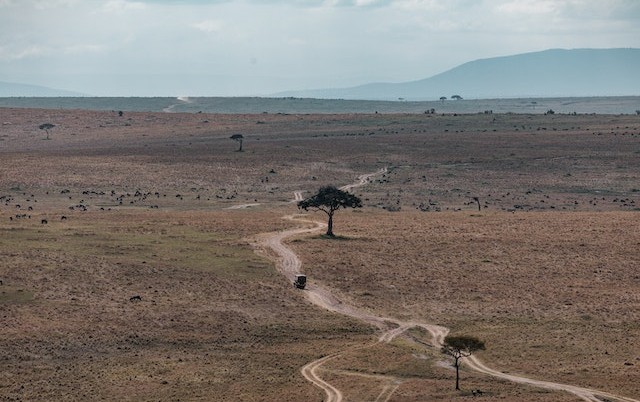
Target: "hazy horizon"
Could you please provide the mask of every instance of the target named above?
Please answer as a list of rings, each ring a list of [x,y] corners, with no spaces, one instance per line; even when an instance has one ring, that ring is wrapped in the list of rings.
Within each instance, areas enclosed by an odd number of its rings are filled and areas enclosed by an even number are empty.
[[[640,48],[640,2],[632,0],[576,0],[568,1],[532,0],[298,0],[240,1],[218,0],[107,0],[0,0],[0,81],[39,85],[97,96],[255,96],[299,89],[348,87],[375,82],[403,82],[427,78],[472,60],[559,48]]]

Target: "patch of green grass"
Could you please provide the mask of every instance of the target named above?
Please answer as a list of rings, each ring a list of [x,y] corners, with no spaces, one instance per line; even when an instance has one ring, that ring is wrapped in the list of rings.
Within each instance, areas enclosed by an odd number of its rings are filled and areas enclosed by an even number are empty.
[[[123,233],[122,227],[102,225],[78,225],[71,227],[51,225],[44,227],[0,229],[3,233],[4,249],[19,253],[38,251],[81,257],[92,256],[99,256],[111,262],[126,265],[144,264],[173,265],[181,268],[212,272],[226,278],[249,278],[259,280],[273,274],[272,263],[256,255],[248,245],[241,243],[239,239],[231,239],[227,236],[209,232],[203,232],[193,228],[151,223]]]

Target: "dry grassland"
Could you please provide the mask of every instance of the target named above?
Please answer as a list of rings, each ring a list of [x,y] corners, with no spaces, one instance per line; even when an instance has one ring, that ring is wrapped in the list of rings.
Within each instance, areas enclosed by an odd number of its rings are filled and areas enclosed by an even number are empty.
[[[375,340],[375,329],[311,306],[274,270],[272,262],[252,250],[251,236],[295,226],[280,217],[294,212],[293,191],[311,192],[324,184],[347,185],[359,175],[388,166],[388,173],[357,190],[366,208],[336,215],[337,241],[309,235],[292,240],[311,282],[326,284],[346,300],[373,312],[441,324],[486,339],[488,349],[480,355],[492,368],[639,397],[640,289],[640,120],[637,116],[421,115],[239,115],[128,113],[0,108],[0,400],[210,400],[277,401],[322,400],[322,393],[298,374],[301,366],[328,353],[350,350],[323,366],[322,376],[343,391],[348,401],[371,401],[387,386],[398,386],[390,401],[472,400],[471,389],[483,389],[485,400],[532,401],[576,401],[575,397],[499,381],[463,370],[463,393],[453,391],[453,373],[437,350],[424,345],[427,335],[416,330],[390,344],[356,349]],[[46,121],[56,125],[47,141],[38,126]],[[245,135],[244,152],[228,137],[239,133]],[[261,204],[247,209],[227,210],[237,204]]]
[[[638,290],[640,279],[637,268],[640,263],[640,238],[638,213],[628,212],[589,213],[571,212],[513,214],[512,213],[451,213],[431,214],[409,213],[344,213],[339,217],[346,239],[329,241],[322,237],[298,239],[292,243],[306,265],[308,276],[338,289],[341,296],[376,312],[406,319],[437,323],[450,328],[453,332],[477,335],[487,341],[487,350],[480,355],[494,367],[502,371],[523,374],[536,378],[590,387],[631,396],[639,395],[640,300]],[[381,373],[392,369],[374,366],[371,370]]]
[[[2,228],[3,245],[0,260],[3,282],[0,298],[2,324],[0,395],[7,400],[295,400],[312,398],[318,393],[298,375],[299,367],[318,356],[318,351],[368,339],[372,329],[300,303],[298,294],[276,274],[270,263],[255,255],[242,236],[254,230],[265,231],[284,227],[278,216],[267,214],[260,217],[241,212],[193,213],[153,213],[149,214],[126,213],[106,217],[91,213],[63,222]],[[141,296],[141,301],[129,301],[135,295]]]

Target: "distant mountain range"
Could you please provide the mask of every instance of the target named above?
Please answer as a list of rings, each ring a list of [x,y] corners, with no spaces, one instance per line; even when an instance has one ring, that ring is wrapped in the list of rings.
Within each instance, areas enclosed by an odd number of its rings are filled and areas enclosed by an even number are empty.
[[[4,82],[0,81],[0,97],[64,97],[73,96],[71,97],[85,96],[85,95],[77,92],[55,89],[43,86],[25,84]]]
[[[571,50],[555,49],[509,56],[483,59],[469,62],[432,77],[415,81],[399,83],[372,83],[351,88],[294,90],[272,94],[273,97],[290,97],[327,99],[428,101],[456,95],[467,99],[527,98],[583,97],[604,96],[640,96],[640,49],[627,48],[623,49],[575,49]],[[34,85],[0,82],[0,97],[78,97],[86,94]],[[206,80],[199,83],[201,87]]]
[[[448,98],[457,95],[463,98],[478,99],[535,97],[629,96],[640,96],[640,49],[628,48],[624,49],[578,49],[568,50],[558,49],[471,61],[432,77],[415,81],[399,83],[373,83],[350,88],[305,90],[281,92],[273,96],[316,98],[324,99],[411,100],[436,100],[444,96]]]

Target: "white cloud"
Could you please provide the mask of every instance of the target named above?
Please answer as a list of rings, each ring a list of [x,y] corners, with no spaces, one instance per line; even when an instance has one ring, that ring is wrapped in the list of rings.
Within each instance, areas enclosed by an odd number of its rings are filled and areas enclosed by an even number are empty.
[[[196,29],[206,33],[217,33],[223,30],[223,22],[219,20],[204,20],[196,23],[192,23],[191,26]]]
[[[535,15],[552,13],[557,10],[558,7],[561,3],[557,1],[543,0],[517,0],[506,2],[497,6],[496,9],[500,12],[517,16],[522,15]]]
[[[110,74],[172,74],[177,77],[193,74],[209,74],[238,77],[238,87],[244,85],[248,93],[259,77],[266,82],[292,87],[345,86],[375,81],[403,81],[424,78],[473,59],[561,47],[640,47],[640,0],[287,0],[0,0],[0,77],[14,71],[53,75],[53,70]]]
[[[31,45],[26,47],[20,48],[8,49],[4,47],[0,47],[0,60],[10,61],[21,60],[23,59],[39,57],[47,54],[51,54],[51,51],[45,47],[38,45]]]
[[[127,12],[133,10],[143,10],[146,8],[146,4],[142,2],[129,1],[125,0],[108,0],[102,7],[103,11],[111,13],[120,13]]]
[[[68,54],[87,54],[104,52],[106,50],[106,46],[102,45],[92,44],[75,44],[73,45],[64,47],[62,50],[63,53]]]

